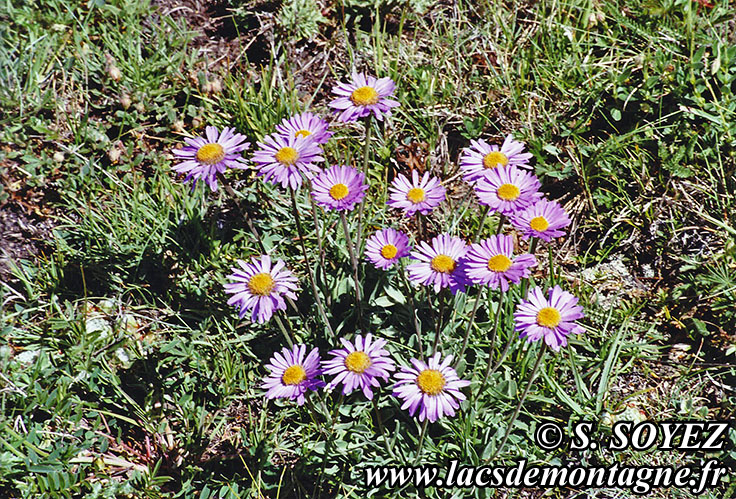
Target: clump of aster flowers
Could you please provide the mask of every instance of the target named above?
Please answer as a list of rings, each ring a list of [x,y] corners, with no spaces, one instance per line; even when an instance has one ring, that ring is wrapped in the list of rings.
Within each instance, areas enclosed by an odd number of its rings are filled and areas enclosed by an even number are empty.
[[[509,134],[500,146],[474,139],[459,157],[460,172],[477,196],[456,205],[457,195],[449,196],[441,177],[414,169],[410,175],[399,174],[384,191],[386,205],[416,219],[403,219],[404,232],[391,228],[369,211],[364,221],[364,206],[374,206],[369,197],[371,130],[371,116],[383,121],[400,103],[392,98],[397,87],[391,79],[353,73],[351,81],[332,88],[336,98],[329,104],[341,122],[350,122],[366,117],[363,171],[341,164],[320,168],[335,148],[321,148],[333,138],[327,121],[308,111],[287,117],[276,126],[276,132],[264,138],[251,158],[261,179],[290,189],[292,211],[314,300],[328,338],[337,340],[333,328],[338,308],[326,297],[322,306],[323,285],[330,280],[329,270],[313,275],[314,258],[305,242],[315,233],[321,262],[326,270],[325,257],[343,253],[325,251],[322,240],[335,241],[328,232],[336,227],[334,211],[340,216],[355,281],[355,321],[339,323],[342,329],[348,324],[360,333],[350,339],[340,338],[341,347],[329,351],[330,359],[322,362],[318,349],[299,344],[274,353],[267,365],[268,374],[262,384],[268,399],[285,398],[303,406],[310,391],[340,389],[343,396],[359,391],[378,408],[379,388],[397,368],[384,339],[368,334],[362,309],[375,309],[382,284],[400,278],[440,293],[447,287],[454,295],[476,285],[499,290],[485,378],[477,393],[481,393],[492,369],[492,356],[502,351],[497,366],[501,364],[508,350],[494,345],[503,311],[515,307],[514,326],[522,339],[544,342],[529,379],[533,381],[546,349],[557,351],[566,346],[570,335],[584,332],[576,321],[584,317],[578,299],[558,286],[545,291],[535,286],[527,293],[537,261],[533,253],[539,239],[548,242],[562,235],[571,220],[560,204],[543,198],[540,181],[529,171],[531,154]],[[433,314],[435,333],[431,356],[425,360],[422,340],[423,318],[413,309],[417,355],[395,372],[392,392],[402,409],[426,423],[455,415],[466,395],[461,391],[471,383],[460,378],[452,365],[454,356],[439,354],[441,334],[458,330],[444,312],[444,291],[439,298],[439,314]],[[286,308],[286,299],[296,300],[297,280],[284,262],[262,254],[248,261],[238,260],[223,288],[230,296],[227,303],[236,307],[240,317],[262,325]],[[233,128],[206,127],[205,136],[185,140],[186,146],[173,152],[183,161],[173,169],[187,175],[185,181],[204,181],[213,191],[217,189],[217,177],[228,168],[244,168],[246,163],[240,154],[250,146]],[[364,260],[381,270],[399,269],[379,274],[375,288],[367,286],[365,301],[357,256],[364,247]],[[474,201],[486,207],[473,237],[457,233],[469,225],[461,218]],[[477,290],[459,356],[460,362],[469,342],[476,309],[493,297],[483,288]],[[285,328],[279,316],[275,320],[291,345],[304,329]],[[300,222],[304,198],[311,199],[311,219],[306,231]],[[498,215],[494,236],[483,234],[486,216],[493,211]],[[432,299],[429,289],[418,293],[408,284],[410,298]],[[447,199],[448,209],[434,215],[428,225],[423,217],[431,214]],[[500,447],[504,444],[528,389],[527,385]],[[364,241],[362,223],[377,230]],[[473,294],[455,299],[455,306],[473,299]],[[348,217],[357,217],[357,231],[349,228]],[[511,234],[506,219],[528,244]],[[306,180],[310,193],[296,192]],[[408,256],[412,260],[406,267],[396,264]],[[329,269],[340,269],[342,262],[337,261]],[[307,307],[299,305],[297,312],[302,316]],[[459,214],[448,224],[444,217]],[[509,335],[508,341],[519,341],[515,335]],[[518,295],[526,295],[517,305]]]

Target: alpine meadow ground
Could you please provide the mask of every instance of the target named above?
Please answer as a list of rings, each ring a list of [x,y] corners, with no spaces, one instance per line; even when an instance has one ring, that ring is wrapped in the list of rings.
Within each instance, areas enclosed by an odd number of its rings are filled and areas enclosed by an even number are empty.
[[[702,472],[710,461],[734,470],[736,428],[728,428],[718,449],[613,448],[621,423],[734,421],[736,398],[736,7],[725,0],[555,1],[310,0],[197,2],[192,0],[43,0],[0,2],[0,498],[88,498],[535,497],[635,497],[635,483],[617,482],[552,486],[368,484],[365,470],[403,466],[471,467],[560,466],[565,469],[674,467]],[[692,484],[653,488],[646,497],[727,498],[736,496],[734,474],[698,492]],[[537,434],[553,422],[569,436],[563,445],[545,450]],[[571,436],[580,422],[590,422],[589,438],[602,445],[577,450]]]

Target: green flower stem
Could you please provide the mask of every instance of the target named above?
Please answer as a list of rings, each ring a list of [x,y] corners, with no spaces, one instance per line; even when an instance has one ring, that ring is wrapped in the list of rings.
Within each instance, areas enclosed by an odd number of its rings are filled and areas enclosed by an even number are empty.
[[[296,202],[296,194],[294,190],[290,189],[292,209],[296,222],[299,239],[308,273],[308,277],[320,315],[331,337],[334,339],[335,335],[324,309],[320,295],[316,285],[312,271],[311,264],[304,241],[304,236],[300,218]]]
[[[276,321],[286,340],[290,348],[294,346],[295,340],[293,337],[293,332],[292,332],[290,323],[287,321],[289,324],[289,330],[286,329],[277,312],[272,316]]]
[[[554,287],[557,279],[555,273],[554,268],[554,264],[553,253],[550,246],[548,246],[548,253],[549,271],[550,287]]]
[[[408,280],[407,274],[405,266],[402,266],[401,273],[403,282],[406,288],[407,296],[409,297],[411,305],[411,309],[417,340],[417,346],[420,360],[424,360],[424,353],[422,345],[421,328],[417,315],[418,311],[415,305],[413,290]]]
[[[421,428],[420,435],[415,458],[415,465],[418,464],[426,434],[428,423],[428,419],[425,418]]]
[[[475,396],[476,400],[478,398],[486,385],[491,374],[495,369],[491,369],[491,361],[493,357],[495,340],[497,335],[503,303],[504,303],[505,294],[501,290],[494,320],[494,327],[491,334],[488,364],[484,378]]]
[[[471,313],[469,317],[467,322],[462,345],[460,352],[457,357],[456,367],[465,353],[467,346],[470,332],[474,323],[474,319],[482,296],[486,288],[481,288],[476,296],[475,302]]]
[[[370,145],[372,126],[372,115],[368,115],[365,119],[365,134],[363,156],[363,163],[362,172],[365,178],[365,181],[368,182],[368,173],[369,161]],[[362,243],[362,226],[364,210],[367,196],[364,196],[359,206],[358,221],[357,233],[355,251],[356,253],[360,253],[360,247]]]
[[[424,293],[426,301],[429,305],[429,309],[433,324],[438,325],[438,320],[437,313],[432,305],[430,298],[430,287],[424,286]],[[435,335],[435,344],[438,337],[438,335]],[[431,356],[433,354],[430,352],[428,352],[428,356]]]
[[[353,276],[355,284],[356,298],[356,304],[358,311],[358,325],[360,326],[362,319],[362,299],[361,286],[358,271],[358,264],[355,253],[349,230],[345,211],[340,210],[340,216],[347,244],[353,271]]]
[[[506,220],[506,216],[504,214],[500,214],[497,230],[496,234],[498,235],[501,234],[503,227],[504,224]]]
[[[377,400],[377,396],[374,395],[372,402],[377,422],[388,456],[393,456],[395,453],[389,444],[389,440],[388,440],[378,407]]]
[[[490,208],[489,206],[486,206],[483,211],[482,215],[480,219],[478,227],[473,237],[472,238],[471,242],[475,243],[477,241],[478,237],[482,231],[486,219],[489,212]]]
[[[529,278],[523,278],[521,285],[521,299],[525,299],[527,294],[528,284]],[[538,238],[532,237],[530,244],[529,251],[530,254],[534,255],[538,242]]]
[[[322,269],[324,275],[324,262],[325,256],[323,244],[322,235],[320,232],[320,227],[318,215],[315,203],[311,196],[309,196],[310,200],[311,210],[313,218],[317,240],[319,255],[319,268]],[[310,190],[311,192],[311,185]]]
[[[234,201],[238,210],[248,226],[262,254],[266,254],[266,250],[261,237],[258,231],[254,225],[248,213],[241,208],[238,196],[227,180],[225,176],[220,173],[217,177],[226,192]],[[278,317],[274,315],[281,330],[285,335],[290,346],[292,346],[292,342],[287,334],[283,324]],[[288,297],[285,297],[286,300],[292,307],[297,314],[301,315],[298,309],[292,299]],[[285,315],[286,320],[289,325],[289,332],[292,333],[291,323],[287,316]]]
[[[324,476],[327,464],[328,458],[331,454],[332,448],[335,438],[335,428],[338,419],[337,417],[339,410],[343,403],[344,399],[344,395],[341,391],[341,393],[338,401],[331,414],[325,403],[324,399],[321,399],[325,413],[331,415],[331,421],[330,432],[326,440],[325,451],[325,455],[323,461],[317,493],[314,497],[322,497],[321,493],[324,480]]]
[[[505,346],[498,359],[493,365],[487,372],[487,376],[490,376],[490,374],[494,373],[503,362],[510,348],[511,344],[516,336],[512,330],[507,339]],[[490,365],[490,358],[489,360],[489,367]]]
[[[326,439],[327,437],[324,430],[323,426],[320,421],[320,415],[312,399],[313,396],[316,396],[316,394],[309,394],[309,396],[305,397],[306,402],[305,404],[308,408],[311,415],[312,419],[320,434]]]
[[[487,374],[487,376],[496,371],[497,368],[501,365],[504,360],[515,337],[513,330],[509,335],[505,346],[499,358]],[[523,278],[521,285],[521,291],[522,299],[526,299],[525,298],[527,294],[528,282],[529,278]],[[537,238],[532,238],[530,249],[529,253],[533,254],[535,252],[538,240]]]
[[[241,208],[238,195],[237,194],[229,183],[224,175],[220,173],[217,177],[226,192],[233,200],[238,210],[245,220],[247,225],[260,249],[263,255],[266,253],[265,247],[262,241],[262,239],[257,229],[253,224],[251,219],[247,212]]]
[[[438,295],[438,316],[435,322],[435,336],[432,349],[432,355],[436,354],[438,346],[439,340],[440,335],[442,330],[442,323],[444,315],[445,303],[445,292],[447,288],[443,288]]]
[[[537,374],[546,350],[546,346],[542,340],[539,352],[527,385],[524,390],[516,407],[513,415],[510,420],[503,438],[502,441],[490,459],[491,462],[496,458],[506,443],[512,430],[513,425],[517,418],[524,401]]]

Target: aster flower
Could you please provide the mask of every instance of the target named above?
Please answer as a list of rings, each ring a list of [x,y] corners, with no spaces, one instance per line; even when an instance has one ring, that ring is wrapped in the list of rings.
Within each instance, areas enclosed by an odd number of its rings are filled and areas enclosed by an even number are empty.
[[[567,345],[567,337],[572,334],[584,333],[584,329],[573,321],[583,317],[582,307],[578,305],[578,298],[563,290],[558,285],[548,290],[548,294],[546,298],[541,288],[533,288],[528,294],[527,299],[518,304],[514,314],[516,331],[520,331],[520,338],[526,337],[529,342],[544,338],[545,343],[555,351]]]
[[[410,251],[409,239],[407,235],[401,232],[391,228],[387,228],[378,231],[368,238],[366,242],[365,255],[367,260],[374,264],[378,268],[385,270],[391,267],[401,258],[408,256]]]
[[[513,255],[514,244],[512,236],[502,235],[494,235],[478,243],[472,245],[460,264],[463,268],[463,273],[471,283],[482,285],[487,285],[494,289],[500,288],[504,293],[509,289],[509,283],[518,284],[522,279],[530,276],[529,268],[537,264],[535,256],[530,254]]]
[[[445,234],[441,234],[432,239],[431,244],[421,241],[411,253],[411,258],[420,262],[410,264],[407,268],[409,280],[428,286],[433,286],[436,293],[442,288],[449,287],[453,294],[459,291],[464,291],[467,280],[459,263],[467,251],[466,243],[461,239]]]
[[[377,79],[372,76],[367,76],[361,73],[352,73],[352,82],[339,84],[332,89],[332,93],[339,96],[328,105],[333,108],[339,113],[338,119],[347,123],[369,115],[373,113],[378,120],[382,120],[384,115],[388,117],[391,113],[391,109],[400,105],[397,101],[390,99],[395,89],[395,83],[388,77]]]
[[[286,310],[286,305],[283,296],[296,299],[297,280],[280,258],[273,266],[269,255],[263,255],[258,258],[254,257],[251,263],[247,263],[241,260],[237,260],[239,267],[232,267],[233,274],[227,276],[231,282],[224,284],[225,291],[234,295],[227,301],[228,305],[236,305],[239,309],[239,315],[241,319],[251,310],[251,320],[260,323],[268,321],[276,310]]]
[[[287,398],[291,400],[297,400],[298,405],[303,406],[308,389],[314,391],[326,384],[322,381],[315,378],[321,374],[319,353],[317,348],[312,349],[305,359],[306,345],[293,345],[292,351],[284,347],[281,353],[275,352],[267,367],[271,373],[265,378],[262,387],[267,390],[266,397],[270,399],[279,398]]]
[[[294,190],[299,188],[302,182],[302,173],[311,179],[312,173],[321,171],[314,163],[324,161],[321,148],[316,142],[308,137],[288,135],[273,134],[266,137],[262,143],[258,143],[260,149],[255,152],[252,159],[258,164],[259,176],[263,176],[265,180],[286,188],[288,184]]]
[[[186,174],[184,182],[193,181],[192,188],[196,187],[198,181],[203,180],[213,192],[217,190],[217,174],[222,173],[228,168],[243,169],[247,166],[240,153],[250,146],[243,135],[236,133],[234,128],[224,128],[220,134],[215,126],[206,126],[205,137],[184,138],[186,145],[181,149],[176,149],[171,152],[183,161],[171,168],[177,172]]]
[[[463,179],[468,182],[473,182],[483,177],[489,170],[499,166],[515,165],[521,167],[526,167],[532,155],[524,152],[525,144],[514,140],[510,133],[504,141],[500,148],[496,145],[491,145],[483,140],[472,140],[470,146],[463,149],[459,162],[459,166],[464,174]]]
[[[422,422],[426,419],[433,423],[443,416],[454,416],[456,411],[459,407],[459,401],[465,400],[465,396],[459,389],[469,385],[470,381],[460,379],[454,369],[450,367],[453,358],[450,354],[442,362],[439,351],[426,363],[416,359],[411,359],[412,367],[402,367],[395,377],[398,381],[394,386],[393,395],[403,400],[402,409],[408,409],[412,417],[419,408],[418,420]]]
[[[363,339],[361,335],[356,336],[354,344],[344,338],[339,339],[345,348],[329,351],[334,358],[324,363],[324,374],[336,375],[334,379],[326,386],[329,391],[339,384],[343,383],[343,394],[348,395],[358,387],[368,399],[373,399],[372,387],[380,386],[378,378],[388,381],[389,372],[395,369],[393,360],[389,357],[389,353],[383,348],[386,344],[386,339],[373,339],[370,333]]]
[[[349,211],[364,198],[368,185],[364,183],[365,179],[364,174],[349,166],[335,166],[321,172],[312,180],[312,196],[315,202],[327,210]]]
[[[309,112],[305,112],[285,119],[275,128],[279,134],[296,137],[309,137],[317,143],[322,144],[327,142],[333,133],[328,131],[329,125],[325,120],[314,114]]]
[[[411,181],[401,173],[393,180],[389,190],[389,200],[386,204],[392,207],[404,210],[406,216],[411,216],[418,211],[424,215],[426,215],[439,205],[445,198],[445,189],[438,178],[430,176],[429,172],[425,172],[420,180],[418,172],[414,169]]]
[[[564,231],[559,229],[568,226],[571,222],[564,209],[556,202],[541,199],[525,209],[515,213],[510,218],[513,224],[521,231],[524,238],[535,237],[540,238],[547,242],[551,241],[554,238],[564,235]]]
[[[541,185],[538,179],[529,172],[521,170],[513,165],[498,167],[488,171],[484,177],[479,178],[475,186],[475,190],[481,204],[489,206],[492,210],[505,215],[510,215],[532,204],[543,196],[539,191]]]

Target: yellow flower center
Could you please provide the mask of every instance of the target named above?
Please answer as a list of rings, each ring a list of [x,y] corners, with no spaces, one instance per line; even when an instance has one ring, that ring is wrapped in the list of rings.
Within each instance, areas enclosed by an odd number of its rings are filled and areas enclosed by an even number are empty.
[[[275,155],[275,160],[282,164],[290,166],[295,164],[299,157],[299,153],[296,149],[287,146],[280,149]]]
[[[422,392],[428,395],[437,395],[442,392],[446,384],[445,378],[439,371],[432,369],[426,369],[419,374],[416,379],[417,384]]]
[[[339,183],[332,186],[329,191],[329,195],[335,200],[341,200],[345,198],[349,193],[349,189],[345,184]]]
[[[380,251],[381,256],[387,259],[391,259],[395,257],[398,251],[398,250],[394,245],[390,244],[385,244]]]
[[[367,86],[363,86],[353,91],[350,98],[352,102],[356,105],[365,106],[375,104],[379,101],[379,96],[377,92],[374,88]]]
[[[251,294],[259,296],[269,295],[275,286],[275,281],[269,273],[259,273],[252,276],[248,282],[248,288]]]
[[[536,320],[538,325],[544,327],[550,328],[554,328],[558,326],[561,320],[561,316],[558,310],[552,307],[545,307],[540,310],[537,314]]]
[[[223,160],[225,156],[225,152],[222,146],[217,143],[208,143],[198,149],[196,156],[197,161],[204,164],[211,165],[216,164]]]
[[[456,266],[456,263],[450,256],[440,254],[433,258],[430,263],[431,268],[437,272],[445,273],[449,273],[453,272]]]
[[[306,373],[304,369],[301,365],[292,365],[285,370],[282,376],[282,382],[286,385],[298,385],[306,379]]]
[[[549,226],[549,222],[543,216],[539,216],[530,220],[530,228],[538,232],[542,232],[546,230]]]
[[[425,191],[420,188],[413,188],[408,191],[407,195],[407,199],[414,204],[420,203],[420,202],[424,201],[425,197]]]
[[[497,190],[497,196],[501,199],[505,201],[513,201],[517,199],[520,195],[520,189],[516,185],[512,184],[502,184]]]
[[[368,355],[361,351],[355,351],[347,355],[344,362],[345,366],[349,371],[360,374],[362,373],[371,366],[371,361]]]
[[[498,165],[505,166],[508,164],[508,157],[500,151],[492,151],[484,156],[483,161],[484,167],[490,169],[494,168]]]
[[[311,133],[311,132],[305,129],[301,129],[303,130],[300,130],[295,133],[295,137],[306,137],[312,134]]]
[[[512,265],[512,261],[505,255],[500,254],[492,257],[488,260],[488,270],[495,272],[504,272],[508,270]]]

